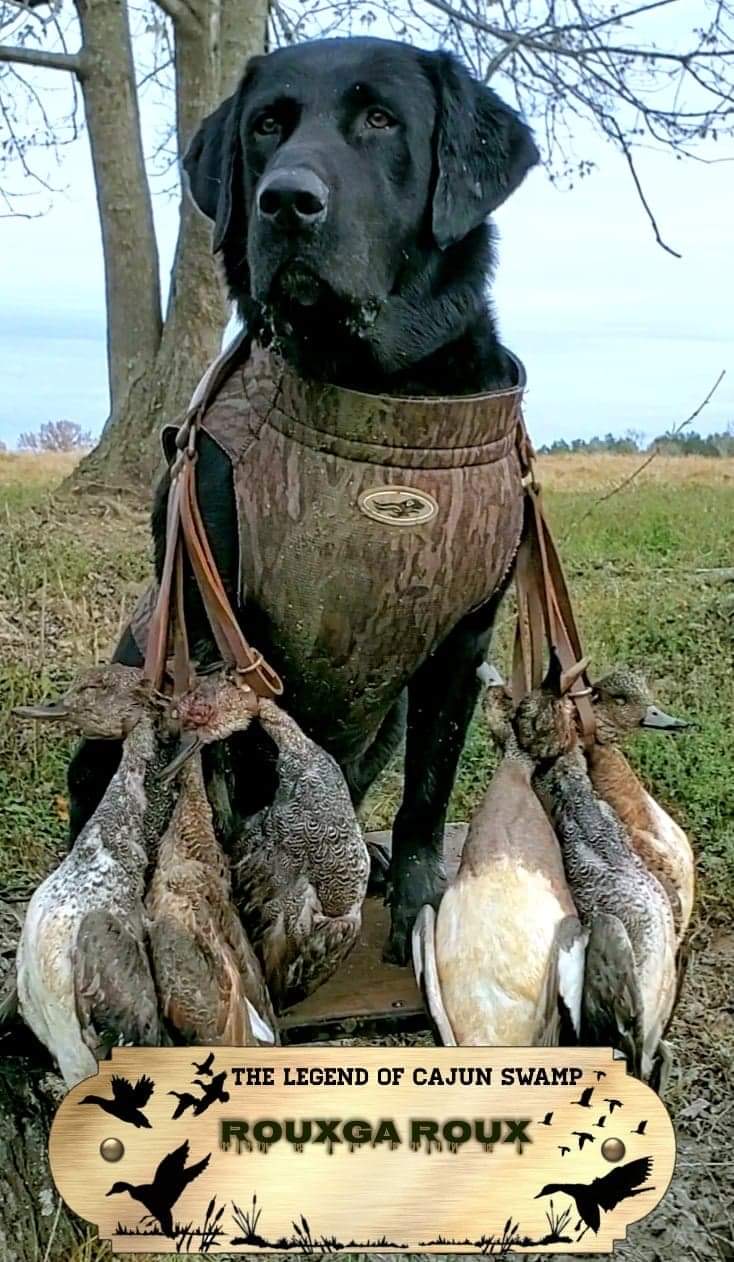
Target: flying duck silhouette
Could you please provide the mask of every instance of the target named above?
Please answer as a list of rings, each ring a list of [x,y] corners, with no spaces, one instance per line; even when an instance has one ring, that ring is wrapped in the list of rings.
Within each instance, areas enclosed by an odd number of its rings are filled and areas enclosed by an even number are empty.
[[[214,1076],[207,1084],[194,1079],[194,1085],[200,1087],[203,1093],[193,1111],[197,1116],[206,1111],[216,1101],[226,1103],[229,1099],[229,1093],[222,1089],[228,1072],[224,1071]]]
[[[159,1162],[151,1184],[132,1185],[121,1181],[115,1182],[106,1195],[108,1196],[125,1192],[144,1206],[150,1216],[157,1220],[164,1235],[173,1236],[172,1208],[189,1184],[200,1175],[209,1164],[211,1153],[187,1169],[185,1165],[189,1154],[189,1143],[185,1140],[179,1147],[168,1154]]]
[[[599,1128],[604,1128],[606,1121],[606,1115],[602,1115],[594,1125]]]
[[[594,1180],[589,1184],[547,1184],[535,1199],[562,1192],[574,1200],[579,1217],[596,1235],[600,1224],[600,1211],[608,1212],[613,1209],[623,1200],[654,1190],[654,1188],[638,1186],[649,1178],[652,1168],[652,1158],[644,1157],[614,1169],[604,1176]]]
[[[594,1091],[594,1087],[588,1087],[583,1090],[580,1098],[572,1103],[581,1107],[590,1108],[591,1106],[591,1098]]]
[[[573,1131],[571,1134],[578,1137],[579,1141],[579,1149],[583,1150],[584,1145],[587,1141],[591,1143],[595,1142],[594,1138],[591,1134],[584,1132],[579,1132]]]
[[[619,1107],[619,1108],[623,1107],[622,1102],[617,1099],[609,1099],[605,1098],[604,1102],[608,1104],[610,1110],[610,1114],[614,1112],[615,1108]]]
[[[571,1151],[569,1147],[563,1146],[559,1146],[559,1151],[563,1157]]]
[[[112,1099],[94,1095],[85,1096],[79,1104],[95,1104],[108,1113],[120,1120],[131,1124],[138,1128],[151,1128],[151,1123],[142,1111],[153,1093],[154,1089],[153,1079],[145,1075],[138,1078],[134,1085],[123,1076],[113,1075],[111,1081]]]
[[[200,1063],[195,1062],[191,1062],[198,1075],[211,1075],[215,1056],[214,1052],[210,1052],[204,1061]]]
[[[202,1082],[197,1079],[193,1080],[193,1084],[201,1089],[203,1095],[195,1096],[188,1092],[169,1091],[168,1094],[178,1098],[178,1103],[171,1119],[174,1120],[182,1115],[186,1110],[191,1109],[194,1116],[199,1116],[203,1113],[216,1101],[226,1103],[229,1099],[229,1093],[222,1089],[228,1072],[224,1071],[210,1079],[207,1083]]]
[[[546,1113],[544,1118],[539,1124],[546,1126],[552,1125],[553,1111]]]
[[[637,1124],[639,1125],[630,1132],[633,1134],[644,1135],[646,1130],[647,1124],[647,1120],[642,1120]]]
[[[200,1097],[192,1095],[191,1093],[185,1092],[181,1093],[172,1090],[167,1093],[176,1097],[178,1101],[171,1119],[175,1120],[181,1116],[190,1108],[194,1108],[200,1101]]]

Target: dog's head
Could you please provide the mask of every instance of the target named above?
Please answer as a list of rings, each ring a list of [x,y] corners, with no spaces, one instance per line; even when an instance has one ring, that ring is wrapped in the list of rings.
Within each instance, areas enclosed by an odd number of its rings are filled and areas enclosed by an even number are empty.
[[[356,326],[367,325],[381,304],[424,266],[428,255],[443,255],[473,232],[515,189],[539,157],[529,128],[491,89],[475,81],[451,53],[422,51],[390,41],[361,38],[310,42],[251,59],[238,90],[203,122],[183,161],[195,204],[214,222],[213,249],[221,251],[231,292],[241,301],[251,295],[278,320],[305,324],[334,308]]]

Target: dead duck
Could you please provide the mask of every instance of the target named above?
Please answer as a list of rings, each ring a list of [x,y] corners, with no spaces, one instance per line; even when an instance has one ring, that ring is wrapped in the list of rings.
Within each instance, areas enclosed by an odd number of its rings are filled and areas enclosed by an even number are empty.
[[[89,736],[124,741],[120,764],[97,810],[79,834],[70,853],[35,892],[29,903],[17,953],[18,1001],[22,1017],[54,1057],[68,1086],[96,1072],[97,1058],[108,1042],[155,1044],[159,1038],[158,1004],[146,950],[142,900],[148,856],[146,845],[146,772],[157,755],[154,706],[139,669],[115,665],[83,671],[64,696],[50,704],[18,708],[19,717],[62,721]]]
[[[495,671],[485,697],[485,710],[491,734],[504,756],[470,825],[457,875],[443,896],[437,914],[427,905],[420,913],[413,934],[414,967],[441,1041],[449,1045],[497,1046],[552,1045],[579,1039],[584,970],[585,937],[565,879],[561,852],[552,827],[531,785],[534,761],[519,749],[510,722],[512,706]],[[518,934],[518,925],[532,924],[532,934]]]
[[[598,794],[611,805],[626,827],[634,849],[663,886],[670,899],[678,941],[682,940],[689,923],[693,907],[695,887],[695,862],[691,846],[685,833],[645,789],[619,747],[627,735],[640,728],[657,732],[669,732],[687,728],[689,724],[666,713],[655,705],[644,676],[634,670],[616,669],[594,684],[593,699],[597,723],[597,739],[588,756],[591,781]]]
[[[276,746],[278,783],[272,803],[244,823],[232,848],[234,899],[263,967],[266,983],[277,1012],[293,1004],[330,977],[355,943],[359,933],[369,870],[368,854],[342,772],[333,758],[308,738],[290,716],[271,700],[259,701],[257,720]],[[200,746],[221,740],[246,727],[252,719],[252,692],[244,689],[235,676],[222,674],[201,679],[195,689],[178,703],[178,715],[184,735],[181,758]]]
[[[533,784],[548,812],[562,849],[567,882],[582,921],[589,932],[582,1009],[582,1041],[597,1045],[611,1044],[626,1054],[634,1073],[658,1082],[668,1053],[661,1042],[676,998],[676,938],[671,909],[665,891],[632,848],[627,831],[614,810],[595,792],[577,734],[573,702],[559,690],[560,669],[555,658],[544,685],[521,700],[512,720],[519,746],[536,762]]]
[[[180,769],[177,801],[159,849],[156,867],[146,897],[151,957],[163,1015],[179,1036],[192,1043],[245,1046],[277,1042],[276,1023],[261,967],[231,900],[230,865],[215,834],[213,815],[205,786],[200,754],[196,752]],[[249,689],[245,701],[255,698]],[[174,705],[171,718],[180,713]]]

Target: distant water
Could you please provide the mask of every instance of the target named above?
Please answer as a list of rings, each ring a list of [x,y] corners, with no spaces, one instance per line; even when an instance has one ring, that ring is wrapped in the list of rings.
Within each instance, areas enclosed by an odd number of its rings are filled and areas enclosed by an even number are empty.
[[[639,430],[651,438],[683,420],[703,399],[721,369],[728,368],[727,378],[695,425],[703,433],[723,429],[734,420],[734,350],[731,341],[612,332],[601,334],[569,330],[527,331],[516,318],[513,329],[503,320],[503,339],[524,361],[528,370],[527,421],[538,445],[555,439]],[[46,420],[67,418],[98,434],[108,411],[104,331],[86,320],[76,327],[62,326],[58,334],[39,328],[15,330],[7,315],[0,324],[0,438],[12,447],[23,430],[36,430]]]
[[[77,422],[97,436],[107,416],[109,404],[107,381],[106,346],[104,335],[51,336],[47,334],[10,332],[6,320],[0,330],[0,439],[13,448],[21,432],[38,430],[40,425],[50,420],[65,419]]]

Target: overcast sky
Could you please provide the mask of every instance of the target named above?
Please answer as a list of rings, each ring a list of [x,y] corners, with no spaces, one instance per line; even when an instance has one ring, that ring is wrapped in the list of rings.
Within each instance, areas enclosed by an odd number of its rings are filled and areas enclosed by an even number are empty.
[[[636,429],[652,437],[684,419],[700,402],[724,367],[728,375],[696,426],[703,432],[721,429],[734,420],[734,258],[733,247],[734,163],[706,165],[656,154],[643,155],[640,165],[665,238],[684,255],[680,261],[663,252],[655,243],[621,158],[592,134],[583,143],[583,154],[597,162],[599,170],[569,191],[556,191],[542,170],[536,170],[497,215],[500,263],[493,293],[503,339],[525,362],[528,370],[528,422],[536,442]],[[85,138],[65,150],[65,165],[59,178],[67,187],[43,219],[0,219],[0,438],[13,447],[20,432],[61,417],[77,421],[98,434],[107,410],[104,291],[98,220]],[[156,202],[163,274],[168,273],[175,239],[177,211],[174,203],[159,197]]]

